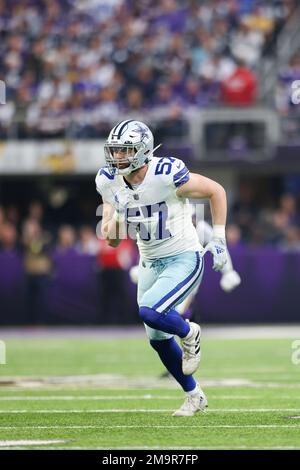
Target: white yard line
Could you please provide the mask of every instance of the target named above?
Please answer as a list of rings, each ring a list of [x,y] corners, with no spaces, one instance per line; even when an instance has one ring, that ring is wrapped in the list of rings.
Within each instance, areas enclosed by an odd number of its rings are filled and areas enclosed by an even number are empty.
[[[141,377],[133,378],[114,376],[96,376],[76,376],[72,377],[68,376],[62,377],[0,377],[0,392],[1,390],[1,381],[5,381],[10,380],[15,382],[15,385],[10,384],[9,386],[3,385],[2,391],[9,392],[23,392],[27,389],[46,392],[74,390],[79,390],[87,388],[95,390],[96,394],[99,389],[113,390],[124,391],[125,394],[127,390],[135,391],[150,390],[163,388],[167,390],[178,390],[176,382],[170,379],[160,380],[155,377]],[[248,394],[250,389],[284,389],[286,393],[290,389],[300,389],[300,383],[272,382],[259,382],[246,379],[236,378],[231,377],[222,379],[211,378],[201,379],[201,386],[212,389],[225,388],[235,389],[236,387],[248,389]]]
[[[49,449],[54,450],[105,450],[109,451],[120,450],[147,450],[151,451],[164,450],[173,450],[177,451],[184,450],[300,450],[300,447],[290,446],[268,446],[270,447],[263,446],[259,447],[251,446],[213,446],[191,447],[183,446],[169,447],[165,446],[161,447],[153,446],[149,446],[140,447],[136,446],[132,447],[101,447],[67,446],[64,447],[56,446],[54,447],[49,447]],[[34,446],[34,450],[44,450],[48,448],[45,447]],[[14,447],[14,450],[21,450],[23,447]]]
[[[180,399],[180,397],[172,396],[138,395],[130,395],[108,396],[99,395],[93,396],[71,396],[66,396],[6,396],[0,396],[0,401],[53,401],[51,400],[60,401],[87,400],[88,401],[101,400],[105,401],[118,400],[135,400],[139,399],[144,400],[155,399],[166,400],[175,399]]]
[[[68,442],[64,440],[0,440],[0,447],[24,446],[41,445],[58,444],[62,444]]]
[[[72,446],[60,447],[55,446],[54,450],[107,450],[111,451],[116,450],[177,450],[236,450],[300,450],[300,447],[292,446],[260,446],[262,447],[254,446],[211,446],[193,447],[183,446],[179,446],[173,447],[162,446],[164,447],[154,446],[149,446],[137,447],[139,446],[131,447],[88,447]],[[34,449],[38,450],[39,446]]]
[[[32,414],[42,413],[53,414],[61,413],[69,414],[104,413],[159,413],[170,412],[174,409],[100,409],[80,410],[76,409],[66,410],[59,410],[41,409],[37,410],[21,409],[19,410],[0,410],[0,414],[23,414],[27,413]],[[209,413],[215,412],[220,413],[227,412],[225,413],[264,412],[300,412],[300,408],[209,408],[204,412]]]
[[[0,410],[0,414],[23,414],[30,413],[36,414],[40,413],[55,414],[59,413],[61,414],[65,413],[66,414],[75,414],[96,413],[136,413],[142,413],[151,412],[155,413],[170,412],[174,410],[170,409],[114,409],[105,409],[83,410],[42,410],[44,409],[38,410],[34,410],[23,409],[19,410]]]
[[[148,394],[146,395],[118,395],[114,396],[98,395],[90,395],[92,396],[84,395],[54,395],[32,396],[34,395],[26,396],[8,396],[0,396],[0,401],[77,401],[85,400],[88,401],[103,401],[126,400],[148,400],[152,399],[163,400],[178,400],[182,399],[182,396],[168,395],[154,395]],[[215,400],[257,400],[261,401],[265,400],[269,401],[270,397],[262,397],[259,395],[255,396],[237,395],[210,395],[210,399]],[[275,401],[280,400],[300,400],[300,396],[281,395],[271,399]]]
[[[198,425],[109,425],[105,426],[105,429],[151,429],[155,428],[160,429],[172,429],[191,428],[202,429],[200,428],[229,429],[254,428],[256,429],[293,428],[300,429],[300,425],[293,425],[295,424],[287,425],[204,425],[200,424]],[[103,429],[103,425],[59,425],[39,426],[0,426],[0,430],[12,430],[14,431],[24,429],[36,429],[40,430],[57,429]]]

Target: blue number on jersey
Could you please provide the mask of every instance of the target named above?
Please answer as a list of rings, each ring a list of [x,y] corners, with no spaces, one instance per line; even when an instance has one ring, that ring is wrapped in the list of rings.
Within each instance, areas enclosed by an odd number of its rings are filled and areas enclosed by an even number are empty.
[[[108,179],[112,180],[114,179],[114,175],[109,173],[104,169],[108,167],[105,167],[100,169],[100,173],[98,174],[102,175],[105,175]]]
[[[141,215],[141,210],[146,207],[147,209],[147,206],[142,206],[141,208],[135,207],[131,208],[127,208],[127,213],[126,211],[127,219],[127,233],[130,238],[135,239],[136,232],[138,232],[140,236],[140,238],[144,241],[149,241],[150,239],[151,238],[146,226],[141,222],[136,222],[130,221],[130,217],[137,217]]]
[[[171,157],[162,157],[158,162],[155,171],[155,175],[166,174],[166,175],[170,174],[172,166],[172,164],[175,160],[175,158]],[[166,160],[169,160],[169,162],[166,162]]]
[[[131,216],[132,217],[140,216],[142,212],[144,218],[152,217],[156,213],[158,213],[158,223],[156,227],[154,238],[157,240],[163,240],[172,237],[171,233],[166,227],[166,221],[168,217],[168,208],[165,202],[163,201],[156,204],[132,208],[128,208],[127,211],[128,231],[130,236],[132,236],[131,230],[138,231],[141,239],[144,241],[150,241],[151,235],[148,230],[145,224],[141,222],[133,222],[129,220]]]

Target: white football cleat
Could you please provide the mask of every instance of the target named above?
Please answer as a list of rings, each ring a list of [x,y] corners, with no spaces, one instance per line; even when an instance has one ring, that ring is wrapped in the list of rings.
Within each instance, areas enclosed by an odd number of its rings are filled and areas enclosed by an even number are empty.
[[[186,417],[195,415],[198,411],[204,412],[206,407],[208,406],[208,402],[206,397],[200,386],[195,393],[190,393],[186,395],[183,405],[171,415],[173,416]]]
[[[186,320],[190,326],[190,331],[187,336],[181,339],[181,344],[183,353],[182,358],[182,369],[184,375],[190,375],[194,373],[198,369],[201,357],[200,341],[201,335],[201,329],[199,325],[193,322]]]

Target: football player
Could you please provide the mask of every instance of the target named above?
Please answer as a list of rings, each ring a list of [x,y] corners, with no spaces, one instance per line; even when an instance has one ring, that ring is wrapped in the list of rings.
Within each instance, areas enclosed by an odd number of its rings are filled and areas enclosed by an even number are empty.
[[[199,366],[201,353],[200,346],[201,329],[198,324],[184,320],[175,308],[201,283],[204,266],[203,256],[209,250],[213,255],[213,268],[218,271],[224,268],[228,258],[225,236],[225,228],[227,207],[225,190],[220,184],[199,174],[189,172],[182,160],[171,157],[158,158],[153,156],[155,150],[152,132],[144,123],[132,119],[118,123],[112,130],[104,147],[106,165],[99,170],[96,177],[96,187],[103,200],[102,236],[106,239],[110,246],[116,247],[124,236],[136,236],[140,257],[138,281],[138,301],[140,317],[144,323],[151,346],[155,349],[164,365],[186,393],[183,405],[172,416],[193,416],[196,412],[205,410],[207,399],[199,384],[192,378]],[[209,198],[213,224],[213,238],[203,249],[192,221],[189,199]],[[180,338],[181,348],[175,340],[174,334]]]

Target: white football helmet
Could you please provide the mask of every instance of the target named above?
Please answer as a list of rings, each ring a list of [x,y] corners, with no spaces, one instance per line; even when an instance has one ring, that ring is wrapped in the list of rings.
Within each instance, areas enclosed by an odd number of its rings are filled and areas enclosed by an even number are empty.
[[[159,146],[153,149],[154,142],[153,135],[148,126],[141,122],[134,120],[127,120],[119,123],[112,129],[104,146],[105,159],[108,168],[111,174],[127,175],[148,163],[152,159],[153,153]],[[114,152],[121,152],[125,155],[121,158],[114,158]]]

